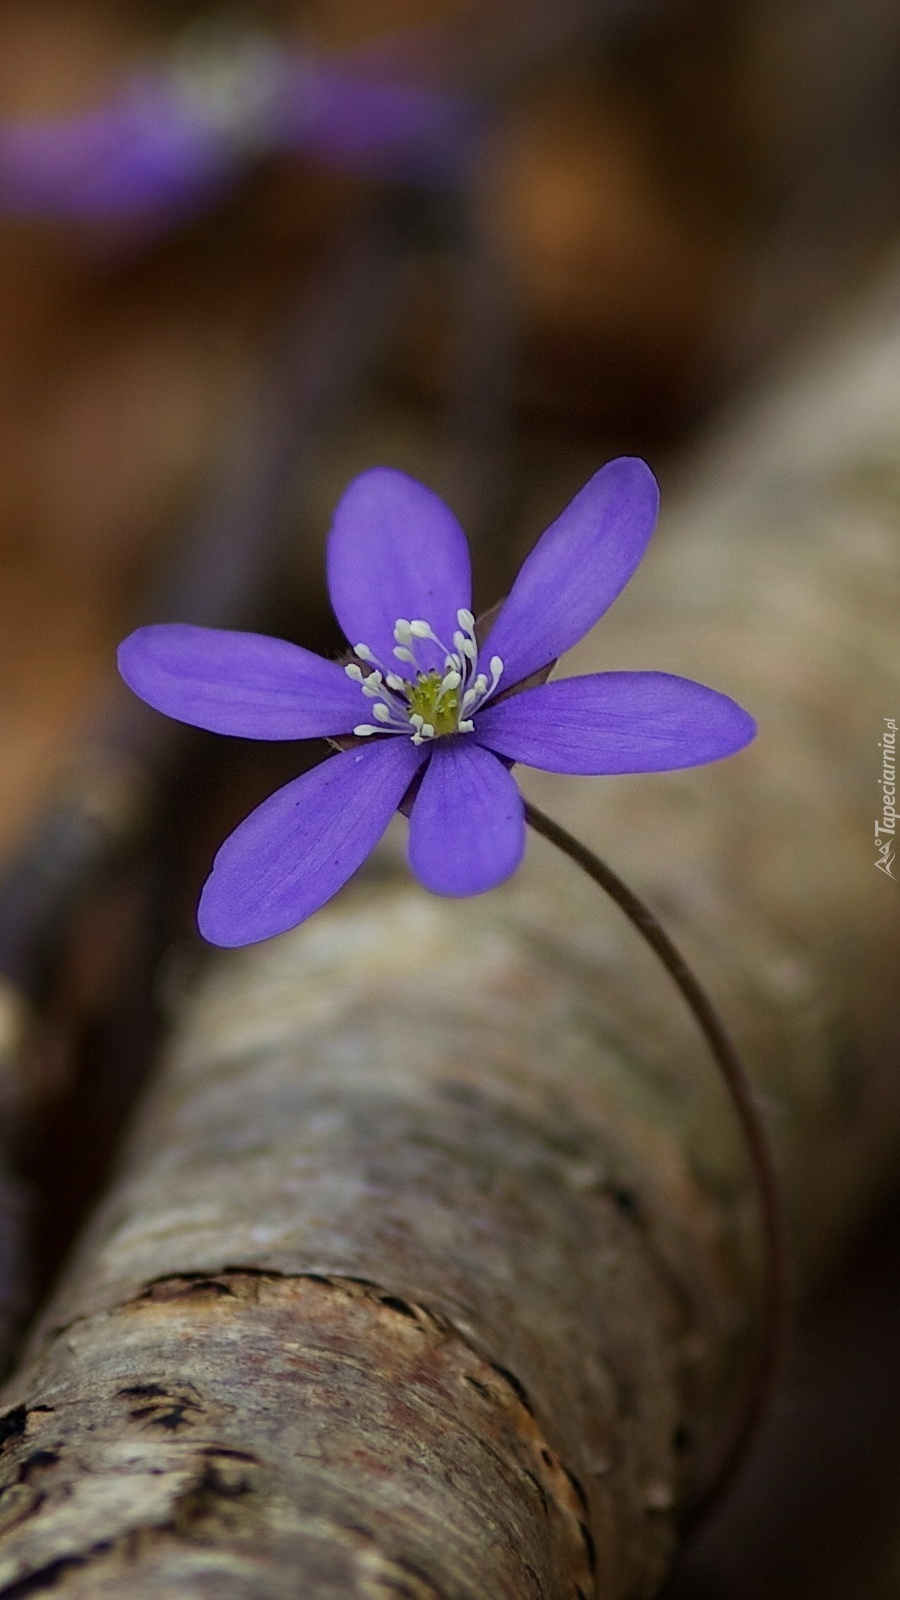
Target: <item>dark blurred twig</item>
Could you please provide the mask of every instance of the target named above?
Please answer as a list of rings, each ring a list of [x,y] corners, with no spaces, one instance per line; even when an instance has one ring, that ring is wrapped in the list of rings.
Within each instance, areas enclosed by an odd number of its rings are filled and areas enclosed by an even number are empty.
[[[513,419],[512,408],[520,334],[520,317],[508,264],[480,227],[471,205],[460,219],[454,265],[454,283],[458,308],[456,337],[450,353],[448,426],[450,473],[449,496],[471,538],[489,550],[497,545],[497,529],[509,507],[512,494]]]

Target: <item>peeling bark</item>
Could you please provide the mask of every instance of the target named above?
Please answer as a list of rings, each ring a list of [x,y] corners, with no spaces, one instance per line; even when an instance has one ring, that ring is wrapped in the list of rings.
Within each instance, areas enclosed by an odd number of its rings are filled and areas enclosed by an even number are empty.
[[[410,1597],[414,1600],[618,1600],[653,1593],[665,1571],[686,1497],[736,1410],[753,1345],[760,1279],[756,1202],[729,1107],[678,999],[613,911],[538,841],[517,881],[481,901],[435,901],[395,874],[396,837],[367,876],[297,934],[215,961],[185,1009],[112,1188],[6,1396],[0,1422],[0,1600],[52,1589],[61,1596]],[[765,1102],[784,1177],[801,1289],[830,1262],[887,1184],[900,1154],[900,1084],[889,1066],[900,888],[873,868],[881,719],[898,714],[900,308],[895,279],[846,342],[714,447],[629,595],[577,653],[572,669],[661,666],[704,678],[740,697],[761,719],[759,744],[716,769],[607,783],[527,776],[528,792],[629,874],[690,952],[733,1026]]]

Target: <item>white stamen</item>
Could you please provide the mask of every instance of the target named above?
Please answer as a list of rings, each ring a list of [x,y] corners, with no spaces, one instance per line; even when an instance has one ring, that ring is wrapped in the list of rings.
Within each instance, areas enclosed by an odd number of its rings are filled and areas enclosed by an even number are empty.
[[[357,683],[362,683],[364,676],[360,667],[355,663],[347,663],[344,668],[346,675],[353,681]]]
[[[361,724],[355,731],[364,736],[386,731],[399,733],[407,729],[415,745],[437,738],[435,723],[427,722],[423,714],[412,709],[419,697],[418,688],[428,686],[424,698],[444,732],[472,733],[474,726],[472,715],[484,699],[493,693],[504,667],[499,655],[490,659],[490,681],[485,671],[478,671],[478,645],[475,635],[475,617],[467,607],[455,612],[459,626],[453,633],[453,648],[451,652],[424,618],[398,618],[393,625],[394,657],[414,670],[406,677],[377,664],[377,659],[367,645],[357,647],[357,655],[375,669],[366,674],[354,662],[345,670],[374,704],[371,711],[376,724]],[[444,656],[443,673],[438,682],[438,674],[417,657],[418,641],[428,641],[437,646]]]
[[[361,724],[353,727],[353,734],[359,737],[366,737],[377,733],[380,731],[377,726],[369,724]]]
[[[374,660],[373,652],[364,644],[358,644],[354,646],[354,654],[358,656],[361,660],[369,662]]]

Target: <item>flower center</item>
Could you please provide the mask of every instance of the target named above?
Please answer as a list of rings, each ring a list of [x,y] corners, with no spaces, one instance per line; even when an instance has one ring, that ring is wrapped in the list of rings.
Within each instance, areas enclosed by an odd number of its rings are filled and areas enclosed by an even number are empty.
[[[436,670],[417,677],[415,684],[406,691],[410,710],[410,723],[418,716],[423,724],[432,726],[436,737],[456,732],[459,728],[459,698],[458,687],[446,686],[443,676]]]
[[[457,613],[458,628],[453,635],[453,648],[448,650],[426,621],[398,619],[394,627],[394,656],[415,670],[415,677],[402,676],[378,662],[368,646],[358,643],[353,650],[358,660],[345,665],[346,674],[361,687],[362,694],[374,702],[372,707],[373,723],[359,723],[352,732],[361,737],[382,733],[404,733],[415,745],[443,736],[473,732],[473,715],[496,690],[504,665],[497,655],[490,659],[490,678],[478,669],[478,652],[472,612],[460,609]],[[416,650],[425,640],[438,647],[444,654],[443,670],[421,663]]]

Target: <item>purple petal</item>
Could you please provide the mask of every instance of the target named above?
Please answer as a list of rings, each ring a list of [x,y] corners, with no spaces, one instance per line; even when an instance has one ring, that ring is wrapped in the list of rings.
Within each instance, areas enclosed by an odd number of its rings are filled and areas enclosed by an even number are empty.
[[[197,920],[202,934],[210,943],[230,947],[254,943],[297,926],[330,899],[358,868],[378,843],[426,753],[408,739],[392,738],[355,748],[330,758],[276,792],[245,819],[220,847],[201,897]]]
[[[498,654],[504,663],[503,686],[509,687],[559,657],[590,630],[615,599],[641,561],[654,527],[658,508],[658,488],[650,469],[638,458],[622,457],[607,464],[593,476],[544,534],[525,561],[479,655],[483,661]]]
[[[735,753],[753,738],[757,727],[752,717],[727,696],[691,680],[659,672],[613,672],[563,680],[523,691],[478,713],[474,737],[495,752],[514,761],[553,772],[589,775],[661,771],[702,764]]]
[[[180,721],[215,732],[266,740],[302,739],[350,732],[359,723],[369,721],[370,704],[340,666],[285,640],[249,633],[210,629],[186,624],[144,626],[132,634],[118,647],[119,669],[128,686],[151,706]]]
[[[327,550],[328,586],[335,614],[350,644],[365,643],[380,661],[411,677],[414,672],[394,659],[394,623],[399,619],[424,620],[450,649],[457,625],[456,610],[471,607],[470,559],[466,539],[453,513],[435,493],[399,471],[377,467],[356,478],[345,491],[336,510]],[[417,651],[426,668],[443,666],[443,655],[426,640]]]
[[[436,894],[466,896],[487,891],[508,878],[519,866],[525,847],[524,807],[521,795],[507,768],[488,751],[481,748],[470,737],[461,736],[436,742],[410,815],[409,862],[420,883]]]

